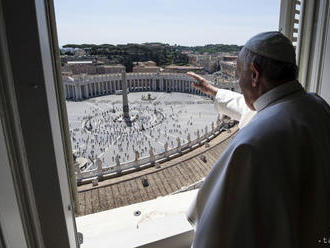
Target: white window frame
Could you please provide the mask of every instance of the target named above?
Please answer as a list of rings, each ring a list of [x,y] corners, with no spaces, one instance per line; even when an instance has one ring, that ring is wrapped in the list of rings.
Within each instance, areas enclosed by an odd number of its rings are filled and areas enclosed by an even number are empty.
[[[329,82],[329,59],[329,42],[330,30],[329,26],[330,22],[330,4],[328,0],[315,0],[311,1],[305,0],[281,0],[281,12],[280,17],[279,30],[291,39],[296,45],[297,62],[299,69],[298,79],[307,91],[317,93],[324,97],[330,103]],[[297,4],[300,5],[299,18],[295,18]],[[297,30],[294,26],[295,22],[299,24],[299,28]],[[297,39],[294,38],[294,33],[298,33]]]

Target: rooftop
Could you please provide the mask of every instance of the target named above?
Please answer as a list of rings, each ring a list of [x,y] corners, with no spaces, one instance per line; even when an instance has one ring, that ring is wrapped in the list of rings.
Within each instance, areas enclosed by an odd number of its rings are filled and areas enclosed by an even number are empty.
[[[190,69],[194,70],[199,69],[203,69],[203,67],[188,65],[183,66],[175,65],[168,65],[170,66],[166,66],[165,68],[172,69]]]
[[[71,64],[93,64],[93,61],[69,61],[66,63]]]
[[[125,68],[125,66],[123,65],[117,64],[119,65],[103,65],[103,67],[108,68]]]

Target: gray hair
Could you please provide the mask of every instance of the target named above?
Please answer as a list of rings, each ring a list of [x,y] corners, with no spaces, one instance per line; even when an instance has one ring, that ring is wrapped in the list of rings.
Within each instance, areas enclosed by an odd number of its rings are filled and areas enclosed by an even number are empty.
[[[279,61],[259,55],[255,53],[244,47],[243,47],[239,55],[239,61],[241,64],[243,70],[247,70],[250,64],[253,63],[257,64],[261,69],[261,75],[270,83],[275,86],[283,82],[292,81],[297,79],[298,68],[295,64],[291,63],[283,62]]]

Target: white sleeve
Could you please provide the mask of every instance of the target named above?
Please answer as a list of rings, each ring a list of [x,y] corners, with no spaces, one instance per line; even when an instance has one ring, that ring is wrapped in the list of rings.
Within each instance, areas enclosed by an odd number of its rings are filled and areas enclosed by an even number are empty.
[[[239,127],[241,128],[247,124],[252,118],[255,114],[256,112],[249,109],[245,102],[244,96],[242,94],[228,90],[224,89],[218,89],[217,93],[215,97],[215,107],[217,111],[221,114],[224,114],[230,117],[235,120],[239,121],[240,123]]]

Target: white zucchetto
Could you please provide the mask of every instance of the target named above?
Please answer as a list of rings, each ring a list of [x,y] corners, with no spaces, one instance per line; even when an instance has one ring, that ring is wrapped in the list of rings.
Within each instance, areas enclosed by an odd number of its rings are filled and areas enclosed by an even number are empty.
[[[289,63],[296,64],[296,59],[295,50],[290,40],[280,32],[276,31],[270,32],[264,32],[256,35],[251,38],[247,42],[244,47],[253,52],[259,55],[279,61]]]

